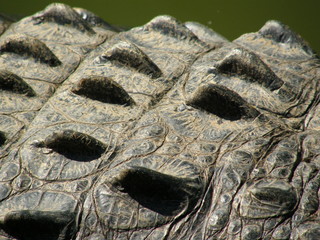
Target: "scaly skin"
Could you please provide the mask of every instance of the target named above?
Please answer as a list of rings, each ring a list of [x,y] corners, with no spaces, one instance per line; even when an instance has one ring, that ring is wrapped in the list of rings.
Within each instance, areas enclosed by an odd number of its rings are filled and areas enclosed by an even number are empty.
[[[5,23],[1,29],[6,29],[0,38],[0,160],[0,239],[74,239],[78,240],[163,239],[316,239],[320,236],[319,196],[320,176],[320,121],[319,92],[320,60],[301,37],[279,22],[269,21],[256,33],[246,34],[231,42],[198,23],[188,22],[184,24],[169,16],[158,16],[143,26],[126,31],[114,27],[86,10],[72,8],[62,4],[51,4],[43,11],[12,24]]]

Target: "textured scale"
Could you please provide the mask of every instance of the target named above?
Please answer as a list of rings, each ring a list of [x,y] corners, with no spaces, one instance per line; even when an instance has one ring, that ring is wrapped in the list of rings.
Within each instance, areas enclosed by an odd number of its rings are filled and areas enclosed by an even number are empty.
[[[162,74],[160,69],[140,50],[132,44],[125,42],[121,42],[108,49],[100,58],[100,65],[107,61],[112,61],[137,70],[141,72],[154,78],[160,77]]]
[[[143,26],[124,31],[106,22],[89,11],[60,4],[51,4],[43,11],[14,23],[9,19],[0,17],[0,131],[0,239],[64,240],[141,239],[151,240],[168,239],[242,239],[317,239],[320,234],[319,202],[320,174],[320,121],[319,92],[320,64],[319,59],[303,39],[282,23],[270,21],[257,32],[246,34],[231,42],[201,24],[190,22],[182,23],[170,16],[158,16]]]
[[[62,64],[61,63],[59,59],[50,51],[46,45],[37,39],[25,36],[15,35],[12,36],[7,38],[4,42],[0,44],[0,51],[2,54],[5,53],[14,53],[23,56],[32,57],[36,60],[40,61],[42,63],[47,64],[52,67],[53,67],[57,66]]]
[[[108,78],[96,77],[86,78],[82,79],[78,85],[72,89],[72,92],[81,95],[85,96],[92,99],[107,103],[123,105],[130,105],[135,103],[132,99],[125,91],[122,87],[112,80]]]
[[[283,83],[283,81],[276,76],[255,54],[248,52],[242,49],[234,49],[231,53],[224,58],[221,62],[218,62],[216,67],[218,71],[225,74],[234,75],[239,76],[237,77],[243,76],[243,80],[253,81],[253,82],[257,81],[258,83],[272,91],[280,88]]]
[[[25,95],[31,97],[35,96],[35,94],[32,88],[22,79],[18,76],[8,71],[4,70],[0,72],[0,88],[5,91],[11,91],[11,92]]]
[[[73,27],[82,32],[93,34],[95,33],[94,31],[75,10],[68,6],[63,4],[53,4],[51,5],[50,5],[42,12],[33,16],[32,19],[33,20],[35,25],[39,25],[46,22],[51,22],[56,23],[60,25],[69,25]]]

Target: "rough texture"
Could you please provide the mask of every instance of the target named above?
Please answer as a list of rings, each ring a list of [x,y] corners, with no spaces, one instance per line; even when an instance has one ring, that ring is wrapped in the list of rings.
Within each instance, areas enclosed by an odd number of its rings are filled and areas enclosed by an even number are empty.
[[[246,34],[231,42],[198,23],[189,22],[184,24],[169,16],[158,16],[143,26],[124,31],[107,23],[87,10],[73,8],[60,4],[52,4],[43,11],[14,23],[0,19],[0,97],[0,239],[62,240],[143,239],[153,240],[164,239],[318,239],[320,235],[320,212],[319,208],[320,164],[320,61],[304,40],[284,25],[275,21],[269,21],[256,33]]]

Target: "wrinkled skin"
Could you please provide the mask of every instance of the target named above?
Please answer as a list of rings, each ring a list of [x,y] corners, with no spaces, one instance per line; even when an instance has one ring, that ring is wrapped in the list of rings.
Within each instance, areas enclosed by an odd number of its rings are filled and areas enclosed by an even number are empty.
[[[0,22],[4,33],[0,39],[0,229],[0,239],[74,239],[78,240],[127,239],[318,239],[320,232],[319,190],[320,182],[320,121],[319,92],[320,60],[301,37],[279,22],[269,21],[256,33],[246,34],[231,42],[203,26],[194,22],[181,23],[169,16],[156,17],[144,26],[125,31],[112,26],[93,14],[83,9],[73,9],[63,4],[52,4],[41,12],[12,24]]]

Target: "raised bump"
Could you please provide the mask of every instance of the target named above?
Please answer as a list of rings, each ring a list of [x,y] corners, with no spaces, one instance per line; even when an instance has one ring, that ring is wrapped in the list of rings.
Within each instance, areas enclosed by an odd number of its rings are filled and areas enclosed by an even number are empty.
[[[240,215],[244,217],[256,219],[262,218],[266,218],[284,215],[290,213],[295,207],[299,200],[296,192],[292,185],[282,180],[261,180],[255,183],[248,188],[242,197],[239,210],[240,210]]]
[[[76,11],[69,6],[64,4],[58,3],[54,3],[49,5],[41,12],[40,12],[32,17],[32,19],[35,23],[36,24],[41,24],[45,22],[52,22],[61,25],[68,25],[82,32],[86,32],[91,34],[95,34],[95,32],[82,18]]]
[[[31,97],[36,95],[32,88],[21,78],[15,74],[12,73],[12,72],[5,70],[1,70],[0,73],[0,89],[5,90],[24,95]]]
[[[243,119],[248,119],[257,117],[260,113],[255,109],[248,105],[248,103],[243,99],[235,92],[225,87],[211,84],[206,86],[201,87],[197,90],[192,98],[186,102],[186,104],[198,109],[206,111],[224,119],[233,121]]]
[[[208,43],[212,43],[216,46],[218,44],[225,43],[223,42],[228,42],[228,40],[216,32],[209,28],[197,22],[186,22],[184,25],[197,36],[200,40],[205,42]]]
[[[78,132],[71,130],[65,130],[61,132],[54,133],[50,136],[49,136],[42,142],[36,144],[37,147],[44,147],[49,148],[58,153],[70,159],[77,161],[89,161],[94,160],[100,158],[103,153],[104,153],[106,149],[105,145],[96,139],[86,134]]]
[[[159,16],[153,19],[147,24],[143,28],[148,31],[153,31],[160,32],[161,34],[176,38],[180,40],[185,40],[201,42],[197,36],[183,24],[181,23],[171,16],[163,15],[164,16]]]
[[[224,59],[216,64],[218,71],[224,74],[231,75],[241,76],[244,80],[252,82],[256,82],[266,88],[272,91],[278,89],[282,86],[284,82],[278,77],[276,75],[256,54],[240,48],[236,48],[231,51]]]
[[[150,76],[153,78],[159,78],[162,74],[161,70],[158,67],[143,51],[133,44],[126,42],[119,42],[107,50],[103,55],[99,57],[99,63],[104,63],[108,61],[112,61],[134,69],[142,73]]]
[[[23,35],[17,34],[5,39],[0,45],[0,54],[7,53],[14,53],[23,56],[27,56],[32,57],[42,63],[47,64],[52,67],[58,66],[62,64],[61,62],[44,43],[39,40],[35,38]]]
[[[109,78],[105,77],[94,76],[92,77],[82,79],[76,87],[71,91],[79,95],[85,96],[91,99],[100,101],[106,103],[116,104],[128,106],[135,104],[133,100],[128,94],[120,85]]]
[[[306,53],[310,54],[314,54],[313,50],[308,45],[306,41],[299,35],[294,32],[287,26],[278,21],[273,20],[266,22],[266,24],[257,32],[265,38],[270,39],[278,43],[288,44],[292,46],[297,46],[303,49]]]

